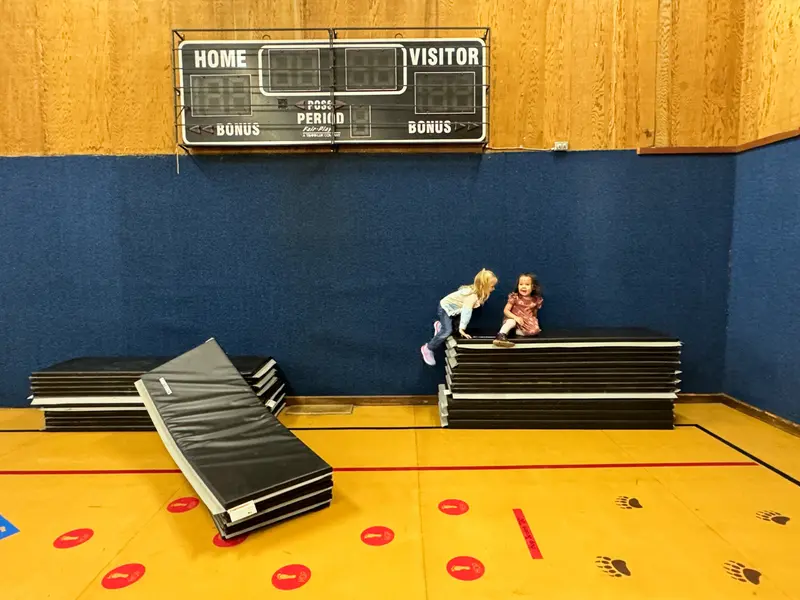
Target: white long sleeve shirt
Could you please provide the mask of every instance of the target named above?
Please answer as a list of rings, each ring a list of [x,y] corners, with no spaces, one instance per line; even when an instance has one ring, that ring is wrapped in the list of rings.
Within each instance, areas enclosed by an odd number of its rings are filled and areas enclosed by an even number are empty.
[[[459,326],[461,330],[465,330],[472,316],[473,308],[477,308],[480,304],[477,300],[467,301],[470,296],[476,297],[474,290],[470,287],[461,288],[449,294],[440,300],[440,305],[450,317],[461,314],[461,318]]]

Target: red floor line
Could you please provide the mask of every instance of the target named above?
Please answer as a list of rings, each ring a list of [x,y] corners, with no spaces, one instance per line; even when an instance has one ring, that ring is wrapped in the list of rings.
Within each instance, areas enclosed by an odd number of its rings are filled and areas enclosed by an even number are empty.
[[[527,547],[533,559],[542,559],[543,557],[522,510],[514,508],[513,512],[523,536]]]
[[[642,463],[598,463],[576,464],[544,464],[522,465],[485,465],[463,466],[430,466],[366,467],[335,467],[334,472],[381,472],[404,471],[486,471],[574,469],[617,468],[647,468],[670,467],[719,467],[742,466],[758,466],[758,463],[750,461],[727,461],[723,462],[664,462]]]
[[[101,470],[0,470],[0,475],[108,475],[131,474],[179,474],[182,472],[178,469],[124,469],[118,470],[105,469]]]
[[[750,461],[725,461],[715,462],[659,462],[637,463],[588,463],[566,464],[500,465],[408,466],[359,467],[335,467],[333,472],[398,472],[439,471],[487,471],[532,470],[581,469],[616,468],[723,467],[758,466],[758,463]],[[102,470],[0,470],[0,475],[98,475],[121,474],[180,474],[180,469],[104,469]]]

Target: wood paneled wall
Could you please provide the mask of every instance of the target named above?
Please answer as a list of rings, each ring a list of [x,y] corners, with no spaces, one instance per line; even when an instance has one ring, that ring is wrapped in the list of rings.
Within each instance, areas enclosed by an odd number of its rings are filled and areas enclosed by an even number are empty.
[[[800,0],[746,0],[744,35],[742,57],[742,75],[739,120],[739,142],[744,143],[800,127]]]
[[[173,152],[174,148],[172,79],[170,70],[171,28],[327,27],[332,26],[491,26],[491,147],[495,149],[550,148],[556,140],[568,140],[571,149],[607,149],[646,146],[729,145],[795,125],[800,114],[798,47],[800,24],[798,0],[425,0],[142,0],[130,3],[114,0],[0,0],[0,29],[7,52],[0,54],[0,151],[1,155],[92,153],[124,154]]]
[[[747,0],[660,0],[659,16],[658,71],[656,82],[656,133],[655,146],[723,146],[736,145],[738,138],[738,118],[740,87],[741,42],[743,27],[743,5]]]

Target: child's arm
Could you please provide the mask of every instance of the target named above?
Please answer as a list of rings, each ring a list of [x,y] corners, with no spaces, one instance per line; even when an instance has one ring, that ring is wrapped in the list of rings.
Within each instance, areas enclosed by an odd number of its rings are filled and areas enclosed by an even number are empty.
[[[506,305],[504,309],[504,314],[508,319],[512,319],[519,325],[523,325],[523,318],[516,315],[511,312],[512,304],[510,300]]]
[[[459,329],[459,333],[464,337],[471,340],[471,336],[466,333],[466,328],[471,318],[474,305],[477,300],[477,294],[471,294],[464,299],[460,318]]]

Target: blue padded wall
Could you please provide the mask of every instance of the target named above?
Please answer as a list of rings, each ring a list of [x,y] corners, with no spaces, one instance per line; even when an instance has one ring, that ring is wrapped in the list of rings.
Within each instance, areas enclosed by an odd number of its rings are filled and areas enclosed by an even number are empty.
[[[174,156],[130,157],[49,157],[0,159],[0,281],[0,405],[25,406],[30,371],[77,355],[178,354],[214,335],[229,354],[267,353],[279,360],[298,395],[373,395],[434,394],[443,374],[422,364],[418,348],[431,335],[437,300],[487,266],[501,278],[496,294],[474,317],[476,327],[499,327],[505,298],[520,271],[538,273],[546,296],[540,319],[544,327],[647,325],[678,336],[684,341],[684,391],[717,393],[722,388],[725,348],[728,263],[736,160],[729,156],[643,156],[622,152],[413,155],[344,155],[184,158],[177,176]]]
[[[800,273],[800,138],[786,141],[737,155],[729,305],[724,386],[726,392],[748,403],[800,423]]]

